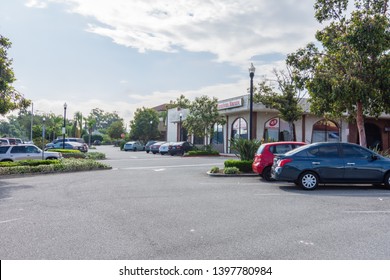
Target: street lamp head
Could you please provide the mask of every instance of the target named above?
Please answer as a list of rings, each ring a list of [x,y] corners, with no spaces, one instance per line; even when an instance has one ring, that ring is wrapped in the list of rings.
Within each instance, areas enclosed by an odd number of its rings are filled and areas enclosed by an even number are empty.
[[[252,62],[251,65],[249,69],[248,68],[250,75],[254,75],[256,69],[253,64]]]
[[[65,111],[67,108],[67,103],[65,101],[64,106]]]
[[[181,113],[180,112],[179,117],[182,118],[183,114]]]

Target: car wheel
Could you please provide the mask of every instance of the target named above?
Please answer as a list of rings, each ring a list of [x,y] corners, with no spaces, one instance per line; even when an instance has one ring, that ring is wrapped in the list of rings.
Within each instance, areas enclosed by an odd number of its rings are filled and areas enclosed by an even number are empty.
[[[299,180],[299,184],[303,189],[308,190],[313,190],[318,187],[319,179],[317,175],[315,173],[311,172],[305,172],[300,176]]]
[[[146,153],[149,153],[151,151],[147,150]]]
[[[271,181],[273,180],[271,176],[271,166],[268,166],[264,168],[262,174],[263,179],[265,179],[267,181]]]
[[[386,188],[390,189],[390,172],[388,172],[385,176],[384,184]]]
[[[133,151],[136,152],[137,150],[137,148],[134,148]]]

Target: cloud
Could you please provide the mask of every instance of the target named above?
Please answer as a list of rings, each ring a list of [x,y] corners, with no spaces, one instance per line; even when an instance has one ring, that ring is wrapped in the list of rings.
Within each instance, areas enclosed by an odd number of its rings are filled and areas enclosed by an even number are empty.
[[[24,5],[30,8],[46,8],[47,6],[47,2],[43,1],[35,0],[27,0],[26,4]]]
[[[141,52],[151,51],[170,52],[176,52],[180,49],[193,52],[207,52],[215,54],[218,62],[228,62],[236,65],[247,64],[248,60],[252,57],[269,53],[288,53],[310,41],[314,40],[314,33],[318,26],[314,20],[313,0],[281,0],[277,1],[241,0],[180,0],[176,1],[168,0],[149,1],[139,0],[47,0],[53,2],[59,2],[67,4],[70,12],[79,14],[92,20],[86,28],[90,32],[111,38],[115,43],[137,49]],[[29,1],[30,4],[38,1]]]

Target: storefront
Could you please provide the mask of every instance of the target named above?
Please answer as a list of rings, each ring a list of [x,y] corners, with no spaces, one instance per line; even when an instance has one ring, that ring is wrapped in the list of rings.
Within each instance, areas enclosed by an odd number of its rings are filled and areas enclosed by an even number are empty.
[[[302,105],[304,109],[304,113],[298,121],[294,122],[292,126],[278,116],[278,111],[266,107],[262,104],[253,104],[253,138],[264,142],[279,141],[284,141],[292,139],[309,143],[320,142],[335,142],[339,141],[346,142],[358,143],[358,137],[356,125],[349,123],[342,119],[334,120],[321,118],[314,115],[309,112],[309,104],[305,101]],[[221,152],[226,153],[230,153],[229,140],[232,138],[248,138],[249,132],[249,95],[246,95],[219,101],[218,105],[218,109],[221,115],[225,117],[226,123],[223,125],[216,125],[214,136],[211,141],[214,147]],[[382,150],[387,150],[390,146],[390,115],[383,115],[378,120],[368,118],[365,124],[368,147],[372,148],[376,146]],[[177,110],[176,108],[168,111],[168,130],[167,141],[179,141],[180,133],[184,133],[182,122],[188,114],[188,109]],[[191,135],[189,139],[192,143],[201,144],[205,144],[204,139],[199,139]]]

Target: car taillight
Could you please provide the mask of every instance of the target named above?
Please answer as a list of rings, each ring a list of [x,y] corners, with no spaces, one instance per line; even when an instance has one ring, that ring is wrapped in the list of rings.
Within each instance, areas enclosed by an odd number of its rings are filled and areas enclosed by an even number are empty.
[[[284,165],[293,161],[291,158],[287,158],[289,159],[285,159],[279,160],[278,165],[278,167],[283,167]]]

